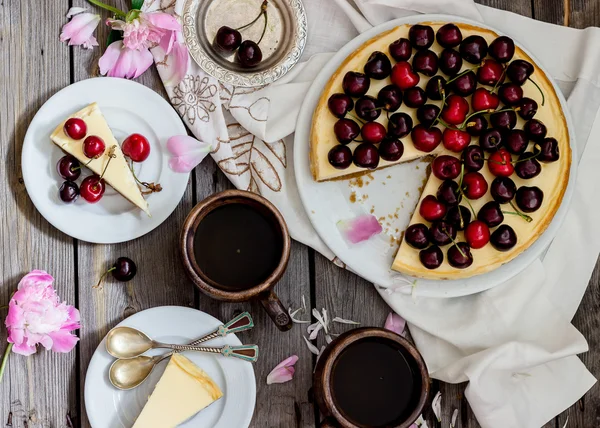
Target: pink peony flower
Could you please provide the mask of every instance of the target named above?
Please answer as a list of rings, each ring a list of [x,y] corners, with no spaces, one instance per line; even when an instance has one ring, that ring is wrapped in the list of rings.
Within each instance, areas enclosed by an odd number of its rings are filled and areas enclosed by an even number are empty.
[[[80,45],[87,49],[91,49],[99,44],[93,34],[100,21],[100,15],[89,13],[84,13],[85,9],[74,7],[68,11],[67,17],[73,17],[68,23],[63,26],[60,36],[61,41],[68,41],[70,46],[74,45],[76,46]]]
[[[36,347],[39,343],[48,350],[64,353],[71,351],[79,339],[70,332],[80,328],[80,315],[77,309],[65,303],[61,303],[52,285],[55,278],[43,271],[34,270],[21,279],[18,285],[18,289],[10,300],[8,314],[5,322],[8,332],[8,342],[13,344],[12,348],[13,352],[23,355],[30,355],[36,352]]]
[[[284,383],[289,381],[292,379],[295,372],[295,364],[298,360],[298,356],[292,354],[292,356],[284,360],[280,363],[268,374],[267,379],[267,384],[280,383]]]

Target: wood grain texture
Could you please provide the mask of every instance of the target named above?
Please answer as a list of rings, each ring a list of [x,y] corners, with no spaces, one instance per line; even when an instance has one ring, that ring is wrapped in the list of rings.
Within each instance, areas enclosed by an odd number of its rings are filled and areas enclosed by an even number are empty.
[[[20,278],[31,269],[45,269],[56,278],[55,286],[61,298],[71,303],[75,302],[75,286],[72,239],[53,228],[37,211],[28,196],[21,176],[21,153],[23,140],[29,124],[38,109],[50,96],[69,83],[69,50],[57,41],[61,23],[60,17],[39,25],[47,16],[62,17],[68,8],[68,0],[58,0],[49,3],[42,9],[33,2],[0,2],[0,111],[0,159],[0,242],[0,306],[7,303]],[[27,357],[14,354],[10,356],[7,371],[0,387],[0,423],[5,425],[10,419],[13,427],[35,427],[64,426],[68,415],[76,412],[77,402],[76,353],[56,354],[42,350],[35,355]],[[6,342],[6,332],[1,322],[0,341],[3,353]],[[2,318],[7,314],[4,309],[0,314]]]

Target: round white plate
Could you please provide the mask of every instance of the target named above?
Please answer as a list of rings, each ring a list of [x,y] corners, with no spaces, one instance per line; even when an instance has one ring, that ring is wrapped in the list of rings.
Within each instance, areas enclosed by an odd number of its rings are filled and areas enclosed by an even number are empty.
[[[84,80],[64,88],[49,99],[39,110],[30,124],[24,140],[22,155],[22,170],[24,182],[29,195],[37,209],[53,226],[70,236],[87,242],[109,244],[132,240],[150,232],[168,218],[182,198],[190,175],[174,172],[168,167],[169,154],[166,148],[167,139],[173,136],[187,134],[182,121],[169,103],[154,91],[140,84],[124,79],[103,77]],[[90,204],[80,197],[74,204],[65,204],[58,198],[58,190],[63,181],[56,171],[56,164],[65,153],[49,139],[56,126],[68,116],[80,110],[92,102],[97,102],[119,144],[131,133],[140,133],[147,137],[151,145],[151,154],[145,162],[135,164],[135,171],[141,181],[161,183],[163,191],[146,196],[152,216],[148,216],[107,185],[103,198],[97,204]],[[85,167],[79,182],[92,172]]]
[[[414,279],[390,270],[398,245],[395,240],[406,227],[420,196],[419,188],[427,177],[427,162],[414,162],[381,169],[359,179],[348,179],[319,183],[313,180],[309,162],[309,140],[313,113],[326,83],[344,60],[365,42],[379,34],[400,25],[429,21],[462,22],[488,28],[501,35],[501,32],[481,23],[454,16],[430,14],[412,16],[391,21],[366,31],[339,50],[316,77],[302,105],[297,124],[294,145],[294,164],[296,180],[304,207],[315,229],[326,244],[348,268],[377,285],[404,293],[432,297],[455,297],[477,293],[493,287],[509,279],[520,272],[540,256],[553,239],[565,216],[573,193],[577,166],[575,161],[571,166],[569,184],[560,207],[548,228],[536,242],[515,259],[491,272],[462,280],[431,280],[419,279],[412,285]],[[381,234],[356,245],[348,245],[336,227],[336,222],[370,212],[380,219],[384,230]],[[573,159],[578,159],[572,122],[566,101],[555,83],[551,80],[560,100],[568,124]],[[546,74],[550,76],[535,57],[520,45],[515,43],[527,53]],[[385,299],[389,295],[378,287]]]
[[[209,374],[224,393],[223,397],[203,410],[180,426],[190,428],[245,428],[249,426],[255,406],[256,390],[254,371],[251,363],[234,358],[196,352],[185,352],[184,355]],[[97,348],[90,362],[85,380],[84,395],[86,411],[93,428],[130,428],[140,413],[167,365],[167,360],[160,363],[145,382],[135,389],[124,392],[113,387],[108,378],[108,369],[115,359],[106,352],[105,338]],[[173,306],[166,306],[149,309],[135,314],[123,321],[118,325],[137,328],[156,340],[168,343],[186,344],[214,330],[223,323],[208,314],[190,308]],[[237,345],[243,344],[234,334],[205,343],[210,346]],[[166,350],[151,350],[148,355],[163,354]]]

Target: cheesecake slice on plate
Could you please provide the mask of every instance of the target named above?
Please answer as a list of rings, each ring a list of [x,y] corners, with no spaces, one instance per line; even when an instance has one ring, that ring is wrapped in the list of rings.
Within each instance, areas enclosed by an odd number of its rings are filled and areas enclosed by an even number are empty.
[[[121,149],[101,111],[97,103],[93,103],[68,117],[59,124],[51,135],[51,140],[64,151],[78,159],[82,165],[85,165],[96,174],[100,176],[103,174],[103,179],[120,194],[147,214],[150,215],[148,204],[144,198]],[[83,152],[83,146],[84,138],[76,140],[67,135],[64,130],[65,121],[72,118],[79,118],[85,122],[87,129],[87,136],[93,135],[101,138],[107,147],[105,153],[98,158],[90,160]],[[115,158],[108,157],[109,150],[114,147]]]
[[[216,383],[202,370],[187,358],[175,352],[171,358],[162,376],[144,408],[132,428],[169,428],[178,426],[223,396],[222,392]]]

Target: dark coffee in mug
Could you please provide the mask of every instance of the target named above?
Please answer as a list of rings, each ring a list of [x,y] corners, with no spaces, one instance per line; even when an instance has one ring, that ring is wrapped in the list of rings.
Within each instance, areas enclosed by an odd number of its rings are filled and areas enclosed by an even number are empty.
[[[229,203],[220,206],[211,211],[201,220],[197,227],[194,238],[194,255],[196,262],[202,273],[219,287],[233,291],[249,289],[265,281],[275,270],[281,261],[283,250],[283,238],[280,229],[276,228],[276,221],[270,212],[259,207],[241,203]]]
[[[358,426],[379,427],[397,426],[406,420],[419,404],[422,386],[422,377],[416,361],[406,350],[394,342],[383,338],[372,337],[359,340],[351,344],[336,358],[331,372],[332,394],[335,405],[346,418]]]

